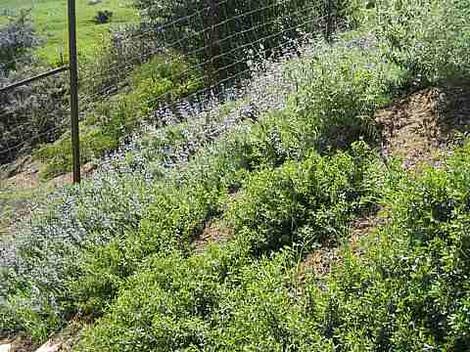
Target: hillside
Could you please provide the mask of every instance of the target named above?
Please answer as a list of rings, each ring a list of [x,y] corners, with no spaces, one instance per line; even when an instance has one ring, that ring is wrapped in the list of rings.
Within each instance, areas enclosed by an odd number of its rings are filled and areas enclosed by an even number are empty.
[[[42,41],[42,45],[37,49],[39,57],[53,64],[60,63],[61,57],[64,61],[67,56],[67,0],[0,0],[0,25],[8,23],[9,18],[16,16],[22,11],[28,11],[31,18]],[[106,41],[109,30],[113,27],[127,25],[137,21],[138,16],[130,1],[114,0],[91,1],[87,0],[76,0],[77,12],[77,37],[81,57],[91,57]],[[98,11],[110,10],[113,14],[109,23],[97,24],[93,21]]]
[[[332,37],[312,36],[250,67],[250,74],[225,92],[231,98],[206,100],[204,110],[197,101],[183,100],[188,117],[180,110],[155,110],[167,124],[149,124],[126,130],[80,186],[64,186],[35,200],[28,219],[14,223],[12,236],[4,237],[0,247],[0,333],[13,350],[32,350],[44,343],[65,351],[465,351],[470,350],[470,144],[468,137],[470,117],[470,2],[463,0],[390,1],[334,2],[347,8],[348,24]],[[148,103],[149,86],[148,71],[161,73],[171,66],[178,72],[188,61],[158,57],[138,66],[124,92],[116,93],[107,124],[85,124],[90,137],[95,129],[113,132],[129,120],[121,108],[128,105],[132,115],[156,108]],[[170,91],[190,91],[198,77],[198,71],[182,80],[169,80]],[[49,150],[53,155],[64,148],[60,139]]]

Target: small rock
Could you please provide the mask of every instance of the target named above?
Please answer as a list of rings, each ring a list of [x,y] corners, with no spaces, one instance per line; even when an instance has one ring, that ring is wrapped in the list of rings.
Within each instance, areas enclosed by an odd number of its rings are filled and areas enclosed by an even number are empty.
[[[1,345],[0,346],[0,352],[11,352],[12,350],[12,345],[10,344],[3,344]]]
[[[43,345],[38,349],[37,348],[36,352],[55,352],[59,351],[60,345],[61,344],[54,343],[51,341],[49,341]]]
[[[89,0],[88,2],[88,6],[89,5],[91,6],[96,5],[102,2],[102,0]]]

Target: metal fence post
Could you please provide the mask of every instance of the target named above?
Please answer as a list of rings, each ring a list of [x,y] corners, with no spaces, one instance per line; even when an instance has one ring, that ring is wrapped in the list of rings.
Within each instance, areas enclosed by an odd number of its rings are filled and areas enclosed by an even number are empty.
[[[78,71],[77,56],[76,33],[76,11],[75,0],[68,0],[68,23],[69,45],[69,62],[70,84],[70,99],[71,121],[72,143],[73,165],[73,183],[80,183],[81,179],[80,170],[80,153],[79,130],[79,117],[78,94]]]
[[[332,1],[334,0],[326,0],[327,2],[327,10],[326,8],[327,16],[326,30],[325,37],[327,42],[331,42],[331,38],[333,30],[333,6]]]
[[[210,28],[208,35],[207,49],[210,62],[208,70],[209,72],[209,85],[213,86],[217,80],[214,73],[217,69],[217,64],[214,60],[218,55],[217,44],[216,44],[219,40],[219,38],[217,26],[219,22],[217,6],[215,0],[207,0],[208,8],[208,12],[207,16],[208,24]]]

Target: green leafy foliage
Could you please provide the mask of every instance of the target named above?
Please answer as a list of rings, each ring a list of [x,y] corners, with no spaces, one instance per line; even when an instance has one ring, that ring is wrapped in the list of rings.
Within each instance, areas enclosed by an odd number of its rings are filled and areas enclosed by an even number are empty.
[[[394,61],[407,68],[414,75],[425,83],[434,82],[444,79],[460,79],[461,75],[468,75],[470,68],[470,63],[468,57],[470,25],[468,21],[470,3],[465,0],[453,0],[437,1],[433,0],[419,1],[386,0],[377,2],[374,11],[375,20],[371,21],[377,28],[378,35],[388,47],[389,55]]]
[[[364,245],[366,255],[358,256],[351,251],[345,253],[344,262],[329,279],[327,292],[322,293],[312,284],[312,291],[316,292],[311,299],[314,304],[321,298],[325,305],[324,322],[329,328],[336,344],[348,350],[415,350],[430,349],[456,351],[467,350],[470,345],[468,333],[469,316],[468,277],[470,268],[468,259],[469,243],[468,179],[470,162],[468,145],[454,155],[443,170],[429,169],[416,179],[406,178],[391,190],[386,204],[390,207],[390,222],[379,229]]]
[[[6,280],[12,288],[7,295],[7,306],[11,307],[19,293],[17,289],[21,284],[41,290],[28,289],[28,295],[41,297],[39,311],[55,320],[58,315],[61,321],[76,311],[99,316],[105,312],[110,300],[117,299],[123,283],[131,276],[139,272],[142,263],[148,256],[175,251],[190,253],[190,242],[203,228],[207,220],[224,212],[228,203],[229,194],[235,192],[246,184],[238,205],[236,200],[230,218],[240,231],[250,235],[254,252],[279,248],[302,240],[315,242],[329,236],[339,238],[345,233],[347,222],[373,203],[375,194],[366,176],[367,165],[373,166],[374,162],[363,153],[364,161],[346,155],[323,159],[312,151],[317,147],[324,153],[329,150],[319,142],[326,141],[327,117],[313,118],[315,109],[332,106],[342,93],[338,88],[346,85],[347,78],[318,96],[308,92],[310,86],[319,86],[326,78],[311,76],[312,80],[304,80],[310,69],[320,73],[325,61],[314,58],[310,61],[299,62],[299,75],[292,74],[292,79],[299,80],[300,91],[294,94],[286,111],[266,114],[258,122],[246,121],[219,141],[201,150],[185,166],[166,173],[162,180],[142,189],[148,195],[137,202],[139,211],[133,212],[133,203],[125,201],[128,193],[120,189],[132,189],[134,178],[112,178],[110,185],[118,183],[116,195],[110,186],[102,189],[103,204],[98,206],[91,194],[74,193],[71,199],[82,199],[86,202],[78,214],[58,208],[52,221],[37,217],[40,225],[34,230],[42,236],[25,235],[25,246],[51,248],[51,241],[62,249],[56,252],[34,252],[34,256],[26,256],[27,268],[35,261],[44,260],[44,267],[51,273],[44,276],[48,285],[42,285],[33,270],[28,269],[13,280]],[[400,76],[393,67],[384,65],[388,84],[378,84],[376,78],[382,71],[371,66],[368,84],[355,80],[345,101],[348,105],[338,112],[337,125],[343,113],[354,120],[361,111],[370,111],[386,101],[388,86],[391,91]],[[344,72],[355,76],[346,64],[367,61],[366,57],[353,50],[350,57],[338,46],[339,57],[335,58]],[[29,329],[27,313],[13,307],[10,314],[19,315],[21,329]],[[285,187],[295,181],[295,188],[290,193],[288,187],[282,190],[266,189],[262,183],[272,176],[268,184]],[[314,166],[316,162],[327,167],[331,166],[331,173],[324,174]],[[321,178],[331,189],[321,189],[311,178]],[[299,223],[296,234],[288,234],[291,219]],[[104,217],[104,225],[111,220],[112,226],[96,226],[96,218]],[[129,217],[114,208],[121,203],[124,209],[131,209]],[[63,235],[66,242],[54,240],[54,233]],[[256,222],[258,205],[265,214]],[[299,108],[308,102],[314,100],[309,109]],[[273,196],[272,202],[265,206],[261,202]],[[299,214],[291,212],[290,205],[301,210]],[[48,289],[52,283],[61,289],[57,291]],[[251,172],[256,172],[250,182],[246,183]],[[324,75],[335,73],[333,66]],[[335,51],[325,48],[325,52],[334,55]],[[27,306],[29,310],[37,311],[37,307]],[[107,200],[106,194],[110,192],[114,195]],[[319,121],[320,127],[316,129],[314,121]],[[90,215],[95,208],[97,216]],[[320,190],[319,198],[313,193]],[[340,172],[338,179],[332,174]],[[333,149],[339,143],[332,143]],[[113,202],[113,197],[121,197]]]
[[[389,182],[384,202],[389,208],[390,221],[364,239],[360,254],[345,246],[341,261],[327,277],[306,276],[303,283],[298,279],[296,250],[285,250],[268,257],[252,257],[252,238],[245,231],[239,231],[237,237],[227,244],[210,247],[204,253],[186,258],[176,253],[164,256],[154,256],[145,261],[140,272],[125,282],[117,300],[106,315],[86,331],[84,339],[78,347],[78,351],[133,351],[137,349],[147,351],[183,350],[236,351],[259,349],[270,351],[323,351],[338,348],[346,350],[418,350],[429,348],[460,351],[468,349],[468,259],[468,186],[469,156],[467,147],[454,155],[443,170],[428,170],[421,176],[413,178],[401,173],[399,184]]]
[[[188,248],[191,238],[203,228],[205,221],[209,216],[211,211],[211,205],[214,201],[204,189],[194,190],[186,188],[170,190],[166,187],[165,192],[158,192],[145,220],[141,222],[139,231],[129,234],[123,239],[117,238],[104,247],[100,246],[91,247],[86,253],[80,269],[80,276],[71,283],[72,291],[76,291],[83,309],[91,313],[99,313],[105,306],[107,301],[114,295],[122,280],[138,269],[142,260],[153,253],[166,253],[175,250]]]
[[[353,145],[353,155],[340,153],[331,157],[321,157],[314,152],[301,163],[286,163],[281,168],[261,171],[251,176],[242,192],[238,195],[228,211],[228,221],[238,231],[253,231],[254,251],[280,249],[284,245],[315,243],[328,241],[332,242],[343,237],[348,228],[348,222],[372,206],[370,200],[377,196],[382,177],[370,180],[367,175],[380,167],[380,162],[363,144]]]
[[[110,313],[100,320],[94,328],[88,330],[78,350],[89,351],[107,350],[112,351],[133,351],[137,345],[142,351],[191,350],[224,351],[250,349],[260,349],[270,351],[282,351],[288,346],[296,346],[311,326],[302,316],[302,299],[294,294],[295,288],[291,286],[292,273],[289,255],[278,255],[274,260],[264,259],[257,261],[250,259],[247,242],[240,239],[223,246],[210,247],[205,253],[185,259],[177,255],[153,257],[146,262],[144,271],[127,281],[119,298],[111,308]],[[323,344],[315,339],[315,334],[310,334],[311,339],[302,342],[303,350]]]

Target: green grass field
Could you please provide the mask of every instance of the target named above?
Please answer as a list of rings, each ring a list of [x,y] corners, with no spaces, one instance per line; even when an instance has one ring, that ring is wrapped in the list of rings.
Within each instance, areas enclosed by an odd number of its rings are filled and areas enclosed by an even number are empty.
[[[0,0],[0,24],[4,24],[8,22],[9,18],[16,15],[22,10],[26,10],[31,9],[31,17],[39,34],[44,41],[43,45],[38,50],[38,56],[53,64],[61,61],[67,52],[67,0]],[[79,55],[83,58],[87,58],[91,57],[96,47],[101,45],[111,27],[131,23],[137,19],[138,15],[136,10],[132,8],[132,0],[103,0],[98,4],[94,5],[90,5],[88,0],[76,0],[77,12],[77,25],[78,45]],[[114,12],[110,22],[106,24],[95,24],[93,19],[99,10],[106,10]]]

